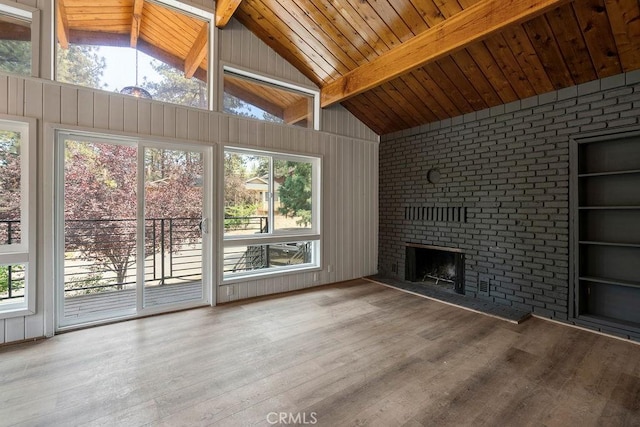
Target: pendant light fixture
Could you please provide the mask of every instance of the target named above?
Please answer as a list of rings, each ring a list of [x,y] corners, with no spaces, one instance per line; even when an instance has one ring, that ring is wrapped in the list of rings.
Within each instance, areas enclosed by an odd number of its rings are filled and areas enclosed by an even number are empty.
[[[121,89],[120,92],[121,94],[130,95],[139,98],[152,99],[151,94],[145,89],[139,86],[138,85],[138,50],[136,46],[135,51],[135,86],[127,86]]]

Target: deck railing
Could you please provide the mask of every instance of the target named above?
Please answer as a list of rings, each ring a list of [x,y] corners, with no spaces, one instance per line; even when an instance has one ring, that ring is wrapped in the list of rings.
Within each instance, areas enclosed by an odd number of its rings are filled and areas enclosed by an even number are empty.
[[[24,298],[25,276],[24,265],[0,265],[0,301],[20,298]],[[21,237],[20,224],[20,220],[4,220],[0,222],[0,244],[5,245],[19,242]]]

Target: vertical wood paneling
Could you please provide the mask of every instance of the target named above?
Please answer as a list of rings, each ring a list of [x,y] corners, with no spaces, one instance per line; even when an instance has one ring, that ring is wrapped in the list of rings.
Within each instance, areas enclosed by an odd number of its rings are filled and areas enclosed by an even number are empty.
[[[24,317],[18,317],[14,318],[5,319],[5,342],[9,342],[20,341],[25,339],[25,324]]]
[[[14,77],[9,77],[8,84],[8,114],[19,116],[22,116],[24,112],[24,80]]]
[[[148,102],[138,101],[138,133],[145,135],[150,135],[151,131],[151,103]]]
[[[160,136],[164,136],[164,106],[160,104],[154,103],[151,106],[151,132],[150,130],[151,135]]]
[[[124,100],[120,97],[111,97],[109,103],[109,124],[108,129],[113,130],[120,131],[124,131]]]
[[[123,102],[124,120],[124,124],[123,124],[125,132],[136,133],[138,129],[138,104],[135,98],[126,97]]]
[[[44,122],[59,123],[61,116],[61,87],[53,83],[48,83],[44,85],[43,116]]]
[[[43,100],[43,84],[38,81],[29,80],[25,82],[25,115],[29,117],[38,117],[42,116]]]
[[[109,125],[109,105],[110,97],[108,93],[100,92],[94,92],[94,127],[101,129],[108,129]]]
[[[61,123],[65,124],[74,125],[78,125],[78,89],[64,86],[61,89]]]
[[[94,107],[94,92],[88,89],[78,89],[78,125],[85,127],[93,127]]]
[[[6,342],[5,335],[5,330],[6,328],[5,321],[4,319],[0,319],[0,344],[2,344]]]
[[[176,107],[172,105],[165,105],[163,113],[164,115],[163,122],[164,120],[164,137],[174,138],[176,135]]]
[[[8,99],[9,101],[8,92],[8,76],[0,76],[0,114],[8,114]]]
[[[177,106],[176,111],[176,138],[181,139],[186,139],[188,134],[188,114],[186,109]]]

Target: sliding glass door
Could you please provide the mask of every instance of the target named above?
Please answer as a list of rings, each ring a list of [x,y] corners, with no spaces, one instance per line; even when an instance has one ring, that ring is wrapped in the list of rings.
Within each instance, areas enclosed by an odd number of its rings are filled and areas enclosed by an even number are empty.
[[[57,139],[58,148],[57,171],[57,323],[59,328],[150,313],[205,303],[209,301],[205,285],[209,276],[205,262],[209,248],[206,232],[207,219],[206,212],[208,153],[204,148],[185,148],[104,138],[94,135],[59,132]]]

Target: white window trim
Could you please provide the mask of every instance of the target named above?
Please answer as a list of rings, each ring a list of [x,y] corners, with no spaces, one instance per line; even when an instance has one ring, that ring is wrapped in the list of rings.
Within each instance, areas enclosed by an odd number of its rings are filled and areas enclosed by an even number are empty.
[[[40,10],[29,7],[15,2],[9,3],[4,0],[0,0],[0,14],[5,14],[13,16],[20,19],[30,21],[31,41],[31,77],[40,77]]]
[[[314,89],[290,82],[261,74],[231,65],[222,64],[220,98],[224,95],[224,75],[227,73],[252,80],[277,87],[287,90],[301,93],[312,97],[313,101],[313,120],[314,122],[313,129],[319,131],[320,127],[321,115],[320,92],[318,89]],[[222,105],[222,100],[219,104]]]
[[[312,230],[305,229],[298,232],[293,231],[287,232],[277,232],[260,235],[226,235],[224,231],[224,214],[221,215],[220,228],[220,235],[224,236],[222,245],[224,254],[224,248],[229,248],[256,245],[283,244],[309,241],[313,244],[312,259],[310,263],[300,264],[287,267],[283,266],[231,273],[224,272],[221,267],[223,285],[249,279],[318,270],[321,268],[322,239],[321,224],[321,190],[322,157],[318,155],[306,154],[296,154],[281,152],[274,150],[260,150],[231,146],[223,146],[223,154],[229,153],[271,157],[272,159],[310,162],[312,166]],[[270,218],[273,213],[271,209],[274,205],[270,205]],[[224,208],[224,201],[220,206]]]
[[[1,265],[18,264],[25,264],[25,297],[23,301],[14,303],[10,302],[4,303],[0,306],[0,319],[30,315],[35,313],[37,288],[36,273],[36,233],[37,211],[36,207],[37,201],[36,187],[37,171],[37,120],[33,119],[3,115],[0,115],[0,128],[17,131],[27,135],[22,137],[21,154],[21,240],[20,244],[0,246],[0,261]]]

